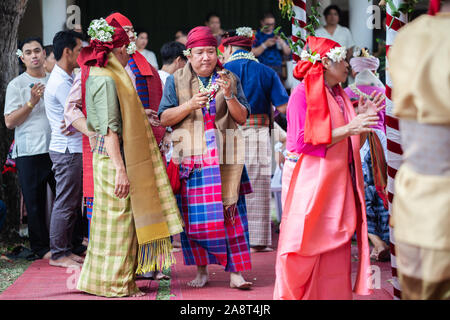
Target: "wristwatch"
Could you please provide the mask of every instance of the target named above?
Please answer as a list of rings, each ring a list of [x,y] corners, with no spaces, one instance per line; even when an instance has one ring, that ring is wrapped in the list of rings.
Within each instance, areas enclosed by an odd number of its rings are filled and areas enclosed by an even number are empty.
[[[226,101],[234,99],[235,97],[234,92],[233,94],[232,92],[231,97],[228,97],[224,95],[224,98]]]

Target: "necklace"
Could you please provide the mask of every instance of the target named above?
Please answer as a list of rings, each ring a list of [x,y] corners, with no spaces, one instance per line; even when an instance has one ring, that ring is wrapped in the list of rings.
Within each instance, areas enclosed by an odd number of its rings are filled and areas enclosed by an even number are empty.
[[[216,83],[212,84],[213,79],[213,75],[211,75],[209,79],[208,85],[205,87],[203,83],[200,78],[200,77],[197,76],[199,84],[199,89],[200,93],[207,93],[208,100],[206,104],[206,108],[209,112],[210,106],[210,102],[215,99],[215,97],[219,89],[219,85]]]
[[[360,97],[364,97],[366,99],[371,100],[371,96],[363,92],[358,88],[357,87],[355,83],[354,83],[350,85],[349,84],[349,88],[353,91],[352,92]]]
[[[241,59],[245,59],[254,61],[259,63],[258,59],[255,57],[253,53],[249,52],[240,52],[236,54],[233,54],[226,63]]]

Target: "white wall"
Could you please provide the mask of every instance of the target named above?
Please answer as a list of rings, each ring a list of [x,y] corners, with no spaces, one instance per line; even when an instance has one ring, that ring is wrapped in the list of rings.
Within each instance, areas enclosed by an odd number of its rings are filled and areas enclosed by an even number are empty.
[[[43,32],[43,39],[44,45],[49,45],[53,43],[53,38],[56,33],[65,29],[66,17],[67,2],[63,0],[42,0],[42,10]]]

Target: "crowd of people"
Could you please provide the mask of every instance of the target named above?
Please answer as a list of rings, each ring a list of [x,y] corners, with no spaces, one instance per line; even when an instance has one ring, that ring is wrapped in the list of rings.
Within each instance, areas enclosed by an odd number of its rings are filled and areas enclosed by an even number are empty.
[[[380,61],[366,49],[356,46],[348,29],[339,25],[340,9],[332,4],[324,13],[326,24],[307,40],[293,74],[301,83],[290,92],[283,84],[285,77],[283,64],[292,54],[289,44],[274,33],[276,22],[273,13],[264,14],[258,32],[247,26],[224,31],[218,13],[207,14],[204,26],[175,32],[174,40],[163,45],[160,52],[162,64],[160,68],[155,54],[146,49],[150,36],[145,30],[135,30],[132,20],[117,12],[91,22],[86,38],[81,27],[56,33],[52,46],[44,47],[40,38],[28,38],[20,43],[17,53],[25,71],[8,84],[4,113],[6,126],[16,131],[12,151],[27,212],[30,245],[36,259],[47,259],[52,266],[81,268],[77,290],[104,297],[143,296],[135,282],[139,277],[157,279],[169,278],[164,271],[174,263],[174,251],[181,247],[185,264],[197,267],[197,275],[188,285],[199,289],[209,282],[208,264],[220,264],[230,276],[230,287],[246,291],[253,286],[242,274],[252,268],[251,255],[272,251],[271,188],[273,155],[277,154],[277,169],[282,176],[279,242],[277,253],[274,299],[352,299],[352,293],[370,295],[370,260],[385,261],[390,259],[388,196],[387,188],[385,86],[378,76]],[[418,77],[413,89],[407,85],[411,64],[405,65],[399,57],[422,47],[408,41],[417,28],[414,23],[399,37],[402,41],[392,53],[394,79],[399,105],[397,112],[409,138],[405,143],[407,154],[397,187],[395,224],[401,244],[398,258],[405,298],[449,298],[448,249],[448,197],[443,194],[448,186],[448,155],[432,156],[447,151],[449,104],[441,90],[421,91],[422,78]],[[449,1],[438,7],[433,0],[433,15],[417,21],[434,25],[432,34],[447,30]],[[427,193],[431,204],[431,190],[440,200],[439,224],[425,222],[423,195]],[[351,243],[355,236],[358,248],[358,270],[354,288],[351,281]],[[55,195],[48,229],[45,222],[46,202],[49,189]],[[433,62],[416,57],[426,69],[436,67]],[[416,143],[431,149],[427,154],[417,153]],[[5,215],[4,205],[0,202],[0,229]],[[435,131],[443,139],[438,143],[431,137]],[[82,222],[88,218],[89,232],[84,232]],[[415,178],[429,181],[420,185],[412,182]],[[442,84],[448,76],[448,70],[442,70]],[[413,223],[407,217],[412,211],[417,221]],[[346,86],[350,73],[355,81]],[[438,257],[442,258],[439,266],[432,265]],[[439,81],[430,78],[430,88]]]

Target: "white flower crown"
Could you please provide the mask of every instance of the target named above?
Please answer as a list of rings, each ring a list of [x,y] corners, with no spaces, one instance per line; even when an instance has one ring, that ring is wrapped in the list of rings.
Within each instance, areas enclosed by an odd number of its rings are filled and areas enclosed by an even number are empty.
[[[249,38],[252,38],[253,36],[253,32],[252,28],[248,27],[241,27],[236,29],[236,34],[237,36],[241,36]]]
[[[337,62],[338,63],[346,59],[347,55],[347,52],[346,47],[336,47],[332,49],[327,53],[327,57],[331,59],[333,62]]]
[[[18,57],[20,58],[24,56],[22,50],[18,49],[16,52],[17,57]]]
[[[325,55],[334,62],[338,63],[346,59],[347,51],[345,47],[336,47],[332,49]],[[300,58],[304,61],[310,61],[313,65],[317,62],[322,62],[321,57],[319,53],[315,52],[311,52],[311,50],[307,51],[304,49],[301,53]]]
[[[101,19],[93,20],[90,24],[90,25],[88,29],[88,34],[91,38],[93,40],[98,40],[102,42],[112,42],[115,29],[114,27],[110,26],[104,18],[99,18]]]

